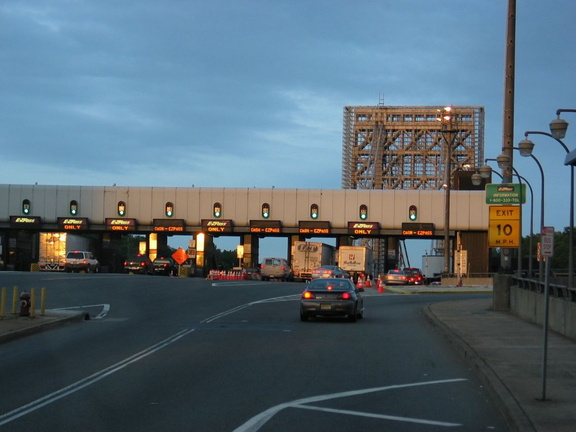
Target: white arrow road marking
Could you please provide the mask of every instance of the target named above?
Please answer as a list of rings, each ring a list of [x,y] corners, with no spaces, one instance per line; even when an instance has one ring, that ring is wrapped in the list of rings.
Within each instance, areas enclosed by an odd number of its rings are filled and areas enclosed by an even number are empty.
[[[89,308],[102,307],[102,311],[97,315],[93,318],[96,319],[101,319],[105,317],[108,313],[109,312],[111,307],[110,304],[98,304],[94,305],[90,305],[76,306],[61,308],[55,309],[58,310],[63,310],[80,309]]]
[[[306,398],[278,405],[267,410],[257,415],[241,426],[234,430],[234,432],[256,432],[269,420],[279,412],[287,408],[298,408],[320,410],[338,413],[342,413],[380,418],[390,420],[434,425],[450,427],[459,426],[461,424],[441,422],[403,417],[389,416],[377,414],[373,414],[325,408],[312,407],[304,406],[307,404],[339,398],[354,396],[383,391],[403,388],[430,385],[451,383],[467,380],[462,378],[442,380],[380,387],[360,390],[343,392]]]

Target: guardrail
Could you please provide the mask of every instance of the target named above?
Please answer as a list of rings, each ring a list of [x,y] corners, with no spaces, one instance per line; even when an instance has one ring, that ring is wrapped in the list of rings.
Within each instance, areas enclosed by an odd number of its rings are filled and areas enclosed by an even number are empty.
[[[576,288],[571,288],[567,286],[553,283],[549,283],[550,296],[560,299],[562,299],[573,302],[576,302]],[[526,278],[514,277],[512,278],[519,288],[544,295],[545,283],[538,280]]]

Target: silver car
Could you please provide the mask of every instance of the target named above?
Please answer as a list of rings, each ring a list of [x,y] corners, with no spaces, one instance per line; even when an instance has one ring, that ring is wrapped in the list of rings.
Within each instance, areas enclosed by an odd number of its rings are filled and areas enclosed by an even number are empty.
[[[293,274],[291,269],[286,259],[280,258],[264,258],[264,259],[261,265],[261,272],[262,280],[279,279],[283,281],[292,280],[293,278]]]

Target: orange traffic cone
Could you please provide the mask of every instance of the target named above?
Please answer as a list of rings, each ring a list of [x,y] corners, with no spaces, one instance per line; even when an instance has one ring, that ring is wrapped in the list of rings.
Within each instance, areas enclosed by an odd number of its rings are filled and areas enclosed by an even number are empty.
[[[381,278],[379,275],[377,283],[378,293],[384,293],[384,290]]]
[[[356,285],[357,288],[364,288],[364,282],[362,277],[359,277]]]
[[[368,275],[366,280],[365,287],[369,288],[372,287],[371,280],[370,281],[370,276]]]

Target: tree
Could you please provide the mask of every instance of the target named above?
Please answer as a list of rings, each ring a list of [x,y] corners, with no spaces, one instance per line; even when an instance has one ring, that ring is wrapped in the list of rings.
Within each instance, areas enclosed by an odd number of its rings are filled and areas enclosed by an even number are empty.
[[[551,268],[556,269],[568,269],[569,253],[569,244],[570,228],[566,226],[563,231],[559,231],[555,232],[554,241],[554,254],[551,260]],[[538,245],[540,242],[541,238],[540,234],[534,234],[532,238],[532,249],[533,265],[537,269]],[[523,263],[528,262],[530,255],[529,249],[530,241],[530,235],[522,238],[522,247]]]
[[[219,269],[224,270],[230,270],[233,268],[238,266],[238,260],[237,255],[235,250],[222,250],[215,248],[214,254],[215,260]]]

